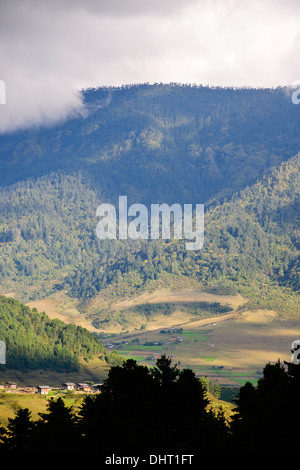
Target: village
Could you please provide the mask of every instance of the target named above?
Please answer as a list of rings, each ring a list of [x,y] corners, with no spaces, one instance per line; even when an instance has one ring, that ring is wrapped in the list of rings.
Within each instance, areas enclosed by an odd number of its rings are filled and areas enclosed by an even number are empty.
[[[57,391],[57,390],[69,392],[80,393],[99,393],[103,384],[103,383],[92,384],[90,383],[75,383],[69,382],[63,383],[61,387],[53,387],[46,385],[40,385],[29,387],[19,387],[17,383],[12,381],[8,381],[5,385],[0,385],[0,391],[3,393],[7,392],[14,393],[36,393],[42,395],[47,395],[53,390]]]

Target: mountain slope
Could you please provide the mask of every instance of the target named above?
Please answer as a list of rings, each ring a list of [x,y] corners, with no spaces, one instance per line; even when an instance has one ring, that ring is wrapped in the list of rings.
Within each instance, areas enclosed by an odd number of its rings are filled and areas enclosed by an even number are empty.
[[[300,154],[297,155],[268,174],[259,182],[235,195],[227,202],[221,204],[217,201],[209,207],[205,217],[205,242],[202,250],[187,252],[182,241],[174,240],[170,243],[147,242],[139,253],[139,258],[131,262],[120,260],[113,268],[109,266],[110,277],[117,270],[119,278],[115,277],[112,288],[101,284],[106,273],[105,269],[99,271],[99,265],[78,271],[73,278],[67,278],[72,293],[82,299],[86,296],[92,299],[87,305],[93,305],[93,317],[104,320],[111,317],[110,309],[101,309],[106,290],[115,296],[119,291],[119,296],[130,293],[123,284],[143,285],[145,289],[159,284],[167,272],[169,285],[176,284],[176,278],[197,281],[199,287],[220,292],[240,293],[250,300],[244,308],[265,308],[274,309],[283,314],[299,314],[299,270],[300,240],[299,236]],[[97,289],[100,293],[99,312],[95,308],[94,294]]]
[[[73,298],[82,311],[90,314],[90,304],[100,295],[101,303],[93,313],[98,319],[109,316],[108,306],[111,298],[131,296],[150,288],[176,284],[178,280],[204,288],[243,293],[255,306],[260,305],[295,311],[295,293],[299,288],[299,160],[300,138],[298,134],[300,114],[284,89],[269,90],[227,89],[183,86],[175,85],[142,85],[118,88],[106,88],[85,91],[87,115],[54,127],[37,129],[0,136],[0,160],[3,170],[0,181],[0,290],[25,302],[44,297],[61,290]],[[187,253],[183,241],[99,240],[96,236],[96,208],[102,202],[117,202],[117,197],[128,194],[129,204],[154,202],[205,203],[205,244],[202,250]]]
[[[114,355],[109,354],[92,332],[78,326],[68,325],[57,319],[52,320],[44,313],[38,313],[35,309],[31,309],[15,299],[0,296],[0,314],[1,318],[0,331],[0,339],[5,343],[6,351],[6,362],[2,369],[17,369],[25,371],[41,369],[45,370],[73,372],[78,370],[82,359],[87,361],[96,356],[102,357],[103,361],[114,362]]]
[[[180,280],[187,279],[187,286],[196,283],[204,288],[243,293],[247,298],[251,298],[254,305],[281,308],[285,303],[287,310],[293,311],[295,307],[288,307],[285,294],[292,298],[299,289],[299,154],[269,173],[261,181],[235,195],[227,202],[213,201],[205,213],[205,244],[201,250],[189,252],[185,250],[184,240],[171,241],[112,240],[100,241],[95,234],[97,219],[95,215],[96,194],[84,179],[69,176],[61,177],[55,175],[32,182],[27,182],[2,190],[1,205],[1,256],[0,267],[2,275],[1,287],[3,291],[14,291],[24,301],[44,297],[62,288],[74,297],[80,308],[88,314],[93,300],[100,292],[101,304],[92,314],[105,319],[110,315],[107,305],[112,297],[118,298],[134,295],[151,287],[176,284]]]

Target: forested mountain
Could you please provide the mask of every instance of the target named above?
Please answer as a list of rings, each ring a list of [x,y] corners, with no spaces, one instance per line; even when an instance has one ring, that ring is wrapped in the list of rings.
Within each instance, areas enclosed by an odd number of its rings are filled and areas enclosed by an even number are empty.
[[[199,251],[186,251],[184,242],[175,240],[165,243],[161,241],[147,241],[140,245],[140,249],[133,254],[130,244],[123,246],[123,253],[119,252],[117,257],[105,257],[103,263],[99,260],[89,265],[84,265],[71,276],[66,277],[65,284],[71,287],[70,293],[80,298],[90,298],[113,282],[116,290],[120,284],[124,290],[124,282],[138,287],[150,281],[159,280],[167,273],[176,277],[184,276],[198,280],[206,288],[216,288],[225,292],[239,292],[251,298],[252,306],[259,306],[273,308],[283,313],[298,311],[297,292],[299,292],[299,274],[300,234],[299,227],[300,153],[265,176],[261,181],[233,196],[229,201],[222,204],[217,201],[210,205],[205,217],[205,246]],[[283,293],[287,293],[297,302],[290,306]]]
[[[84,91],[86,107],[84,115],[69,120],[54,127],[43,127],[0,136],[0,162],[2,170],[0,184],[7,185],[30,178],[35,178],[63,171],[68,174],[80,172],[90,177],[94,186],[105,199],[115,198],[124,193],[134,202],[146,203],[153,202],[182,203],[193,202],[203,203],[219,193],[231,194],[253,183],[264,174],[265,170],[295,155],[300,149],[299,125],[300,121],[299,109],[292,102],[286,89],[239,89],[157,84],[152,86],[146,84],[117,88],[101,88]]]
[[[152,280],[159,280],[166,273],[175,276],[183,275],[197,279],[205,286],[227,286],[233,291],[252,284],[257,288],[267,282],[274,282],[295,291],[299,290],[299,154],[264,177],[261,181],[233,196],[231,200],[222,204],[216,201],[210,205],[205,214],[205,246],[199,251],[185,251],[184,240],[174,241],[109,240],[101,241],[96,237],[95,231],[97,220],[94,210],[97,204],[96,194],[81,178],[72,176],[61,177],[56,175],[42,178],[34,182],[24,182],[2,190],[1,205],[1,257],[0,264],[2,289],[21,289],[22,297],[27,300],[46,295],[57,289],[66,288],[72,296],[82,299],[89,299],[113,283],[117,289],[118,284],[127,285],[137,289]]]
[[[86,114],[51,128],[42,128],[0,136],[1,185],[0,202],[0,283],[2,292],[13,292],[24,301],[48,295],[58,289],[64,289],[73,297],[86,302],[112,285],[115,293],[131,293],[167,276],[169,280],[182,276],[199,281],[205,288],[221,288],[242,292],[257,305],[277,307],[286,294],[292,297],[299,288],[299,134],[300,114],[285,90],[228,89],[158,84],[116,88],[105,88],[85,91]],[[147,205],[154,202],[205,204],[205,245],[200,251],[185,251],[184,241],[99,240],[96,235],[96,208],[102,202],[116,202],[119,195],[128,195],[129,203],[143,203]]]

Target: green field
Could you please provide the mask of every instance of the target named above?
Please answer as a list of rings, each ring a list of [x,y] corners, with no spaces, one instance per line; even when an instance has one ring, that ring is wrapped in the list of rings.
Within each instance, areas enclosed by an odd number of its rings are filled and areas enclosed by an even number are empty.
[[[0,391],[0,426],[7,426],[9,418],[14,418],[17,411],[22,408],[27,408],[30,410],[32,419],[36,420],[39,419],[39,413],[43,413],[47,411],[47,406],[49,399],[54,398],[59,396],[63,397],[65,404],[72,407],[75,413],[78,409],[83,399],[83,395],[78,395],[63,391],[57,390],[51,390],[47,396],[42,396],[35,393],[18,393],[14,392]]]

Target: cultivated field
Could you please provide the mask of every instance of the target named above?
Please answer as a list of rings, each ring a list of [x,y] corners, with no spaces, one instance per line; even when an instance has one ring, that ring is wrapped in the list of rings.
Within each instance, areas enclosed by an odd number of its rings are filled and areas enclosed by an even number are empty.
[[[260,310],[255,312],[247,311],[234,313],[208,319],[177,324],[174,328],[165,327],[149,331],[141,331],[124,335],[119,335],[111,339],[120,354],[135,358],[142,363],[149,365],[154,364],[155,358],[164,353],[173,358],[173,362],[178,364],[182,367],[190,367],[199,375],[204,375],[210,377],[212,381],[221,384],[233,385],[242,384],[249,380],[255,383],[261,375],[263,368],[267,362],[291,360],[290,352],[292,341],[300,337],[300,320],[279,318],[275,312]],[[109,344],[108,340],[103,344]]]

